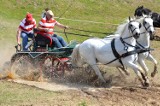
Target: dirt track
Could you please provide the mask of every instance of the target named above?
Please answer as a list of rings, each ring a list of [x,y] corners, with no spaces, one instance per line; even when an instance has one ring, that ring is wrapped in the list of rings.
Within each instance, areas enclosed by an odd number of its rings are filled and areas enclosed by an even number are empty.
[[[127,82],[127,83],[120,79],[113,80],[114,82],[113,86],[110,87],[112,88],[107,88],[97,87],[91,86],[87,84],[80,84],[75,82],[77,81],[64,83],[54,82],[39,82],[29,81],[19,80],[15,80],[16,83],[20,83],[28,85],[37,87],[42,89],[49,90],[56,92],[61,92],[61,93],[58,98],[54,100],[56,105],[57,106],[64,106],[63,101],[68,102],[69,106],[73,106],[77,105],[77,102],[82,101],[84,100],[86,105],[83,106],[160,106],[160,77],[159,72],[156,77],[151,81],[151,87],[150,87],[147,89],[143,89],[139,87],[139,84],[130,84],[134,82],[134,80],[133,79]],[[160,60],[159,53],[160,51],[159,46],[157,47],[157,46],[159,43],[160,42],[155,42],[157,45],[153,45],[153,49],[154,48],[156,47],[155,51],[153,51],[153,55],[156,59],[158,61]],[[153,68],[153,64],[147,63],[148,67],[152,70]],[[41,104],[33,104],[37,106],[43,105]],[[160,67],[160,66],[158,66],[158,70]],[[122,85],[119,83],[123,83]],[[115,79],[116,77],[112,78]],[[119,85],[116,84],[118,83]]]
[[[84,100],[86,105],[89,106],[160,106],[160,77],[159,72],[152,80],[150,76],[149,76],[151,83],[151,87],[150,87],[146,89],[141,88],[138,82],[135,82],[135,77],[131,70],[131,72],[132,78],[128,77],[130,79],[127,79],[123,80],[122,77],[117,76],[114,74],[116,76],[112,76],[112,84],[111,88],[96,87],[91,84],[83,83],[77,83],[77,79],[73,79],[78,77],[76,76],[80,76],[79,80],[84,78],[85,80],[84,74],[79,75],[81,74],[74,75],[69,79],[72,79],[68,82],[58,81],[60,82],[55,82],[53,81],[48,83],[46,82],[38,82],[22,81],[18,81],[16,82],[26,84],[30,85],[43,89],[48,90],[57,91],[62,93],[59,98],[57,98],[55,104],[59,105],[63,105],[62,98],[69,103],[66,105],[73,106],[77,105],[77,101],[82,101]],[[153,51],[153,56],[157,59],[155,60],[159,61],[159,53],[160,49],[156,48],[156,51]],[[153,69],[153,63],[147,62],[148,66],[152,71]],[[158,70],[160,66],[158,64]],[[106,73],[109,74],[110,72]],[[111,71],[113,71],[112,68]],[[60,102],[56,102],[58,101],[60,101]]]
[[[83,85],[67,83],[59,83],[59,84],[51,82],[52,83],[43,82],[39,82],[20,80],[14,80],[14,82],[25,84],[29,85],[33,87],[34,86],[42,89],[54,91],[62,92],[62,94],[59,99],[58,97],[56,100],[59,101],[61,101],[60,98],[65,100],[67,99],[70,104],[71,105],[75,105],[75,101],[82,99],[86,100],[87,102],[87,106],[114,106],[112,105],[119,106],[160,106],[160,87],[157,87],[160,85],[153,86],[146,89],[137,86],[119,87],[115,87],[113,86],[110,88],[92,87],[87,85]],[[62,106],[63,104],[63,102],[60,102],[56,104]],[[71,99],[68,98],[73,98]]]

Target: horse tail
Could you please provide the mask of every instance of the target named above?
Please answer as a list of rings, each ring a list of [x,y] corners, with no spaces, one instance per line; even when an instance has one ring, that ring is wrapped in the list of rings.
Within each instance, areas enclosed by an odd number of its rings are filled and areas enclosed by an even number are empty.
[[[75,48],[74,48],[72,53],[71,56],[71,61],[73,65],[79,66],[79,61],[80,63],[79,59],[80,60],[79,48],[80,44],[77,44]]]

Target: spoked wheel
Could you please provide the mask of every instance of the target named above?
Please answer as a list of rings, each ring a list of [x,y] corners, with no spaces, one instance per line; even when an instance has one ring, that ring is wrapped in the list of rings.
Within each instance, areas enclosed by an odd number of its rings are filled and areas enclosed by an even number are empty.
[[[52,64],[53,64],[55,70],[54,70],[53,74],[54,74],[59,77],[64,77],[65,70],[64,63],[58,58],[56,58],[52,60]]]
[[[12,73],[16,76],[14,77],[26,78],[30,73],[31,75],[32,70],[33,72],[34,67],[32,63],[32,58],[28,55],[19,55],[21,56],[17,56],[14,60],[11,65],[11,73]]]

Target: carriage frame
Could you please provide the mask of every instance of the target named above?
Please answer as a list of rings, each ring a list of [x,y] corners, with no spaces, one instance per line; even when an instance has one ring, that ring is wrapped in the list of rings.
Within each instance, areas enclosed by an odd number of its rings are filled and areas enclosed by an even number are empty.
[[[16,50],[16,52],[11,58],[11,73],[13,70],[15,74],[17,74],[22,73],[18,76],[23,77],[27,75],[29,68],[33,68],[39,71],[40,75],[41,74],[45,71],[49,71],[47,72],[51,75],[48,76],[54,77],[52,76],[60,77],[64,76],[65,71],[72,71],[71,59],[70,56],[74,48],[78,42],[74,40],[70,41],[70,42],[66,47],[58,48],[54,47],[50,47],[44,40],[39,42],[41,44],[43,44],[43,46],[37,45],[37,41],[35,41],[35,37],[34,39],[30,39],[32,40],[28,42],[32,42],[29,47],[29,51],[25,51],[27,52],[21,50],[21,45],[17,45],[15,46]],[[19,71],[25,71],[23,72],[17,72]]]

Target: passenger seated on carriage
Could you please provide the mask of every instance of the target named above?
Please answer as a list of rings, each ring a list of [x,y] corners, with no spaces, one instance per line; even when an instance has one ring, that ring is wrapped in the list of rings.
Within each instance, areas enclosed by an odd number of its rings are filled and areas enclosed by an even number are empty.
[[[37,28],[38,29],[37,36],[42,36],[47,38],[50,39],[50,43],[49,46],[52,46],[53,45],[52,43],[52,39],[55,47],[59,48],[67,46],[67,44],[63,38],[62,37],[55,34],[54,33],[53,28],[54,30],[54,26],[57,26],[61,28],[68,28],[68,26],[63,25],[58,22],[54,19],[54,15],[52,11],[51,10],[47,10],[49,11],[46,11],[46,16],[45,14],[44,18],[41,19]]]
[[[28,42],[28,38],[33,38],[34,36],[33,30],[36,26],[36,20],[33,18],[31,13],[27,13],[25,18],[21,21],[17,31],[17,41],[18,45],[21,45],[20,40],[20,36],[22,39],[22,43],[23,51],[28,51],[28,47],[27,46]]]

